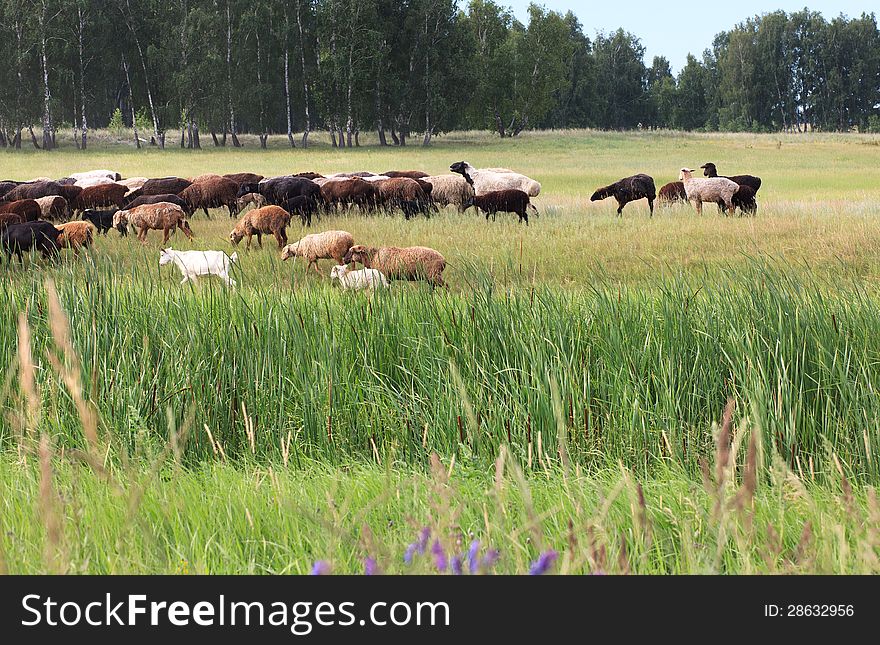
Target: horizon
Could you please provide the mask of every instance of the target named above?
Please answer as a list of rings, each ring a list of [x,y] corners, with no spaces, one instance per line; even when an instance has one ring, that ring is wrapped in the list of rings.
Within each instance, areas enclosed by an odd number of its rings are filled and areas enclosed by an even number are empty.
[[[866,14],[877,13],[863,0],[818,0],[807,4],[800,0],[777,0],[771,7],[759,0],[742,0],[736,3],[712,5],[712,12],[694,11],[689,14],[687,23],[676,18],[687,9],[701,9],[696,2],[628,3],[624,5],[586,2],[582,0],[496,0],[500,6],[511,7],[518,20],[527,24],[529,4],[534,3],[564,14],[570,10],[579,18],[585,34],[593,40],[597,32],[612,32],[620,27],[638,37],[645,48],[645,65],[650,66],[654,56],[666,56],[675,74],[681,70],[689,53],[701,61],[704,50],[711,48],[714,37],[751,17],[779,10],[791,13],[807,8],[821,13],[827,21],[842,14],[851,18]],[[464,8],[468,0],[462,0]]]

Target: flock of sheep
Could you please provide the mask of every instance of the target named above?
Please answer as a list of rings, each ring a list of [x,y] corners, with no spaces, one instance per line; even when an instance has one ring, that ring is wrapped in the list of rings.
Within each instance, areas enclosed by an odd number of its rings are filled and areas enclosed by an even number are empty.
[[[8,259],[35,250],[50,258],[66,247],[78,251],[93,244],[95,231],[105,234],[113,227],[123,236],[132,228],[144,244],[149,230],[163,231],[163,246],[178,228],[189,240],[194,236],[188,220],[198,210],[227,208],[231,218],[241,215],[228,237],[233,247],[245,239],[249,249],[254,235],[262,248],[262,235],[273,235],[283,260],[301,256],[320,274],[318,259],[333,259],[336,263],[330,275],[345,288],[355,289],[388,287],[388,279],[423,280],[434,286],[444,286],[445,259],[438,251],[425,247],[369,247],[358,245],[347,231],[329,231],[308,235],[289,245],[286,230],[294,216],[309,227],[315,214],[355,209],[368,213],[401,211],[407,219],[421,213],[428,217],[439,208],[454,206],[461,212],[473,206],[494,219],[498,212],[515,213],[527,226],[529,212],[538,213],[530,199],[540,193],[541,183],[506,168],[475,168],[463,160],[450,165],[450,174],[434,175],[414,170],[403,171],[339,173],[327,176],[310,172],[267,178],[254,173],[208,174],[189,179],[177,177],[124,179],[113,170],[93,170],[57,180],[40,178],[25,182],[0,181],[0,245]],[[717,202],[722,209],[753,214],[757,207],[754,196],[762,180],[750,175],[721,178],[712,162],[702,166],[706,178],[695,178],[689,168],[682,168],[679,182],[667,183],[656,195],[653,178],[642,173],[596,190],[591,200],[616,197],[619,216],[627,202],[646,198],[652,214],[655,198],[661,202],[690,201],[700,213],[703,202]],[[183,283],[200,275],[218,275],[230,286],[235,284],[229,273],[238,256],[219,251],[177,251],[168,247],[160,253],[160,265],[173,263],[183,272]],[[349,270],[353,262],[364,266],[360,271]]]

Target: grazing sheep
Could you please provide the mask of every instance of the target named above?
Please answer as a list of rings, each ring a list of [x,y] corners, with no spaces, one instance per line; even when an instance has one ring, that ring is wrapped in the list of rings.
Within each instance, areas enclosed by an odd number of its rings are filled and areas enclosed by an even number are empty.
[[[40,207],[42,220],[57,220],[70,218],[71,213],[67,200],[60,196],[48,196],[35,200]]]
[[[150,229],[163,231],[163,244],[167,242],[170,237],[178,227],[188,239],[192,239],[194,235],[186,219],[185,213],[181,207],[167,202],[160,202],[156,204],[146,204],[127,210],[120,210],[113,216],[113,226],[123,235],[127,234],[127,227],[130,226],[138,230],[138,239],[145,245],[147,233]]]
[[[246,249],[250,248],[252,235],[256,234],[259,248],[262,248],[262,234],[273,234],[278,244],[278,248],[282,249],[287,242],[286,229],[290,222],[290,214],[280,206],[271,205],[251,210],[241,217],[229,235],[230,241],[233,245],[237,245],[243,237],[247,237]]]
[[[101,177],[109,179],[114,182],[122,179],[121,174],[115,171],[104,169],[98,169],[77,173],[71,173],[68,177],[77,181],[83,179],[98,177]]]
[[[261,181],[265,178],[263,175],[247,172],[243,172],[239,173],[229,173],[222,176],[237,183],[239,186],[246,183],[257,183]]]
[[[255,208],[259,208],[266,205],[266,200],[260,193],[249,193],[237,198],[237,206],[240,212],[244,211],[248,205],[252,205]]]
[[[529,196],[522,190],[510,189],[489,192],[481,195],[475,195],[466,203],[465,208],[473,206],[486,213],[486,222],[491,214],[493,221],[497,212],[517,213],[519,222],[525,222],[528,226],[528,217],[527,208],[532,208],[537,215],[537,209],[530,202]]]
[[[655,186],[653,178],[645,174],[636,174],[636,175],[624,178],[614,183],[596,190],[591,197],[591,201],[603,200],[609,197],[614,197],[618,204],[617,215],[621,216],[624,206],[631,201],[647,198],[651,217],[653,213],[653,203],[656,196]]]
[[[740,209],[741,213],[745,215],[757,215],[757,205],[755,191],[749,186],[744,184],[739,186],[732,199],[733,206]],[[719,207],[723,204],[719,202]]]
[[[84,221],[74,221],[62,224],[55,227],[62,232],[57,241],[59,248],[68,248],[73,250],[77,256],[81,248],[87,248],[91,246],[93,242],[93,234],[94,228],[91,223]]]
[[[146,204],[153,204],[161,202],[166,202],[174,204],[187,211],[187,202],[177,195],[171,194],[160,194],[158,195],[147,195],[138,197],[127,203],[126,208],[131,209]]]
[[[232,264],[238,260],[237,252],[230,256],[222,251],[176,251],[170,247],[160,251],[159,265],[163,266],[173,262],[179,269],[183,275],[180,285],[190,281],[195,282],[197,277],[203,275],[215,275],[223,279],[228,286],[235,286],[237,282],[228,275]]]
[[[318,265],[318,259],[333,259],[337,264],[349,264],[344,259],[353,247],[354,241],[352,235],[345,231],[333,230],[308,235],[296,242],[285,246],[281,254],[281,259],[286,260],[292,257],[302,257],[308,260],[307,269],[313,266],[317,274],[323,275]]]
[[[83,189],[100,185],[115,184],[113,180],[106,177],[89,177],[81,179],[75,181],[73,185],[83,188]]]
[[[99,233],[106,235],[109,230],[113,227],[113,218],[119,209],[114,208],[107,210],[88,210],[84,211],[81,217],[83,221],[89,222],[95,226]],[[120,231],[121,234],[127,234]]]
[[[762,185],[762,181],[759,177],[750,175],[737,175],[735,176],[727,176],[726,178],[731,180],[740,185],[745,185],[750,187],[756,194]],[[704,176],[712,178],[719,177],[715,163],[708,162],[700,167],[704,170]]]
[[[43,197],[57,195],[66,196],[61,185],[53,181],[40,181],[36,182],[22,183],[8,191],[4,196],[4,201],[16,201],[26,199],[35,199]]]
[[[537,196],[540,192],[541,187],[540,183],[522,174],[510,172],[497,172],[485,169],[476,169],[465,161],[450,164],[450,170],[463,176],[473,187],[477,195],[495,190],[516,189],[524,191],[531,197]]]
[[[395,170],[382,173],[381,174],[389,178],[402,178],[400,177],[415,179],[427,178],[430,174],[425,172],[416,170],[410,170],[400,171]]]
[[[111,183],[112,184],[99,185],[88,187],[83,189],[70,205],[71,210],[75,213],[84,211],[91,208],[106,207],[114,206],[118,208],[122,208],[127,190],[125,186],[119,184]]]
[[[311,196],[315,199],[320,199],[320,188],[314,181],[300,177],[285,176],[268,179],[257,183],[245,183],[240,186],[237,194],[238,198],[249,193],[258,193],[264,196],[269,205],[280,205],[289,199],[300,195]]]
[[[386,278],[379,270],[367,268],[356,271],[351,270],[347,265],[342,264],[332,267],[330,275],[331,282],[336,278],[344,290],[358,290],[382,288],[388,288],[389,284]]]
[[[403,209],[402,202],[415,202],[427,206],[429,200],[425,192],[416,180],[408,178],[391,178],[380,180],[375,182],[378,192],[379,203],[387,210],[398,208]],[[409,214],[404,210],[405,217],[409,220]]]
[[[235,181],[219,176],[211,178],[195,181],[189,186],[181,191],[179,195],[187,204],[186,212],[191,215],[200,207],[204,212],[206,217],[210,217],[207,209],[225,207],[229,210],[229,217],[235,217],[240,211],[237,203],[239,186]]]
[[[419,246],[402,248],[394,247],[369,247],[360,245],[350,247],[341,263],[346,265],[355,262],[362,264],[366,268],[378,269],[388,280],[399,279],[414,281],[419,280],[428,281],[433,287],[446,285],[442,277],[442,273],[446,266],[446,261],[440,253],[433,249]]]
[[[733,210],[732,198],[739,185],[728,179],[719,177],[711,178],[696,178],[692,177],[693,170],[688,168],[681,168],[679,179],[683,182],[688,200],[701,216],[703,202],[717,202],[722,201],[727,208]]]
[[[288,200],[282,204],[282,208],[288,212],[291,216],[296,215],[299,217],[303,226],[311,226],[313,216],[317,211],[317,205],[315,201],[312,197],[301,195]]]
[[[379,188],[374,184],[359,178],[341,178],[339,179],[325,182],[319,189],[322,200],[327,209],[346,208],[353,206],[359,207],[362,211],[369,212],[375,210],[379,199]]]
[[[0,213],[6,213],[19,215],[23,217],[23,221],[35,221],[41,217],[42,211],[38,202],[32,199],[24,199],[11,202],[0,203]]]
[[[58,238],[61,232],[49,222],[38,220],[35,221],[9,225],[0,231],[0,244],[9,262],[14,254],[23,265],[23,254],[35,249],[39,251],[45,259],[58,255]]]
[[[658,204],[665,206],[669,206],[677,202],[684,203],[688,201],[683,182],[677,181],[675,182],[670,182],[661,187],[657,198]]]
[[[466,209],[465,205],[475,194],[473,187],[460,174],[446,174],[442,175],[430,176],[423,180],[432,185],[431,199],[436,206],[443,207],[455,205],[461,213]]]
[[[67,200],[68,205],[72,204],[77,197],[81,194],[83,188],[72,184],[70,185],[59,185],[57,194]]]
[[[17,213],[0,212],[0,230],[1,230],[10,225],[25,223],[27,220],[24,215]],[[29,221],[35,221],[35,219]]]
[[[189,180],[177,177],[166,177],[164,178],[150,179],[144,183],[141,187],[128,193],[127,197],[128,203],[141,196],[168,194],[178,194],[192,183]]]

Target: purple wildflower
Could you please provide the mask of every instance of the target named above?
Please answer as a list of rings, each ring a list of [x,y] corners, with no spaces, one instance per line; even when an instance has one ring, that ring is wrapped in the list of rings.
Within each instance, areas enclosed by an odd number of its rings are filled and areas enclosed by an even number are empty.
[[[417,543],[417,549],[420,555],[424,553],[429,539],[431,534],[431,530],[430,527],[424,527],[420,532],[419,539]]]
[[[311,573],[311,575],[330,575],[331,571],[330,565],[327,561],[319,560],[314,563]]]
[[[406,565],[411,565],[413,560],[414,555],[418,547],[418,543],[412,543],[408,545],[403,558]]]
[[[370,576],[375,575],[379,575],[380,573],[377,562],[374,558],[368,556],[364,558],[364,575]]]
[[[468,566],[471,574],[476,574],[478,570],[478,560],[480,544],[479,540],[472,540],[468,553]]]
[[[542,575],[548,572],[554,563],[558,556],[557,552],[551,549],[540,554],[539,558],[531,564],[529,571],[529,575]]]
[[[464,556],[462,555],[454,555],[451,561],[451,570],[454,575],[463,575],[463,569],[462,565]]]
[[[480,569],[484,572],[486,572],[494,566],[500,556],[498,549],[489,549],[483,557],[480,564]]]
[[[441,572],[446,571],[448,564],[447,557],[439,540],[436,538],[432,546],[432,553],[434,556],[435,567]]]

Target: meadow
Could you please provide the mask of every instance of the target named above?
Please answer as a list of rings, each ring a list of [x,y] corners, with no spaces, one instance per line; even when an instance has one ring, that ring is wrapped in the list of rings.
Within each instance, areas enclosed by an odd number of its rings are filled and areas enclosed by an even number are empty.
[[[439,137],[431,148],[334,150],[320,140],[309,150],[288,150],[276,139],[268,149],[138,150],[105,140],[86,154],[71,149],[0,154],[0,174],[17,180],[107,166],[132,177],[251,171],[269,175],[300,171],[419,169],[442,174],[453,161],[514,168],[543,183],[531,227],[449,210],[426,220],[348,215],[321,218],[313,230],[343,228],[367,245],[429,245],[446,255],[449,290],[397,283],[387,294],[345,294],[295,261],[281,262],[271,239],[262,250],[240,251],[234,291],[208,278],[182,287],[173,266],[159,269],[156,233],[144,247],[111,231],[87,256],[1,268],[0,497],[0,563],[7,571],[305,573],[316,559],[329,559],[335,572],[359,572],[362,557],[376,557],[386,572],[428,571],[431,557],[404,566],[400,557],[425,524],[447,552],[465,551],[472,540],[501,551],[496,571],[522,573],[543,549],[562,553],[555,570],[567,572],[877,572],[877,508],[880,320],[877,304],[880,179],[878,136],[556,132],[500,141],[478,132]],[[635,172],[649,172],[659,186],[710,160],[723,172],[762,176],[755,218],[725,217],[708,207],[700,218],[687,205],[658,210],[650,219],[644,202],[631,203],[617,219],[613,201],[589,202],[593,189]],[[194,241],[174,237],[175,248],[230,249],[228,216],[193,217]]]

